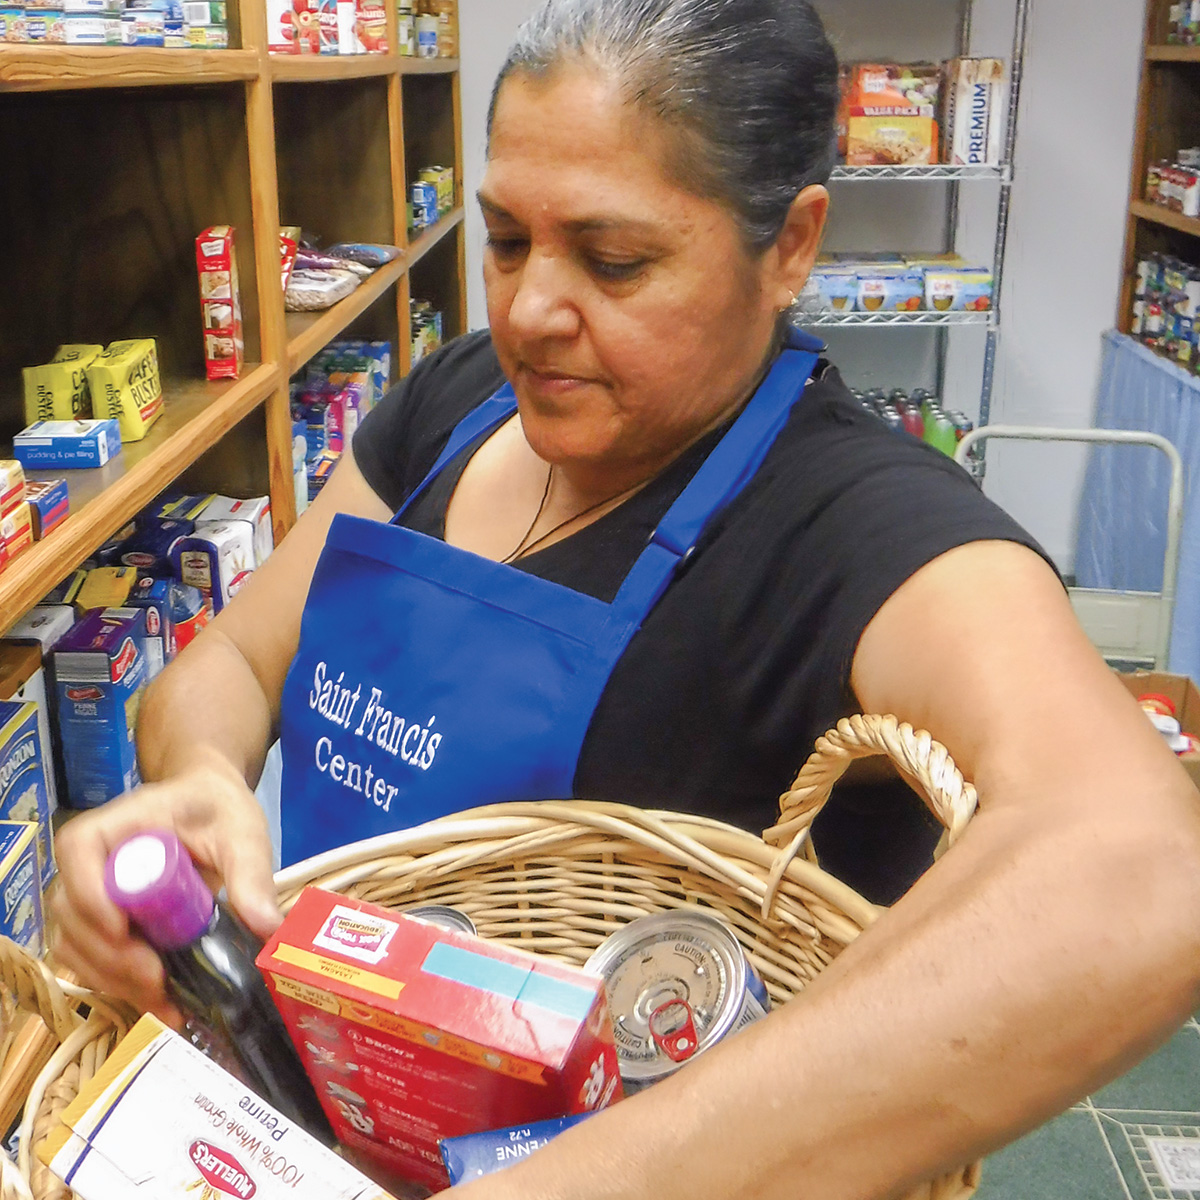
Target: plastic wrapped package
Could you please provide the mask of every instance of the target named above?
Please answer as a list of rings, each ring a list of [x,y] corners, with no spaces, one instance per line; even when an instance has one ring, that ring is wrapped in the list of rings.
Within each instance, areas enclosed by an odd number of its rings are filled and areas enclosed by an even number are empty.
[[[290,311],[316,311],[328,308],[351,294],[359,286],[360,278],[356,273],[345,270],[297,269],[292,274],[285,296],[285,308]]]
[[[1186,486],[1178,578],[1168,670],[1200,679],[1200,525],[1200,379],[1156,354],[1125,334],[1105,333],[1095,427],[1147,431],[1163,435],[1176,445],[1184,461]],[[1080,506],[1075,572],[1079,586],[1135,591],[1160,591],[1166,542],[1167,505],[1170,471],[1166,458],[1152,447],[1096,446],[1089,459]]]

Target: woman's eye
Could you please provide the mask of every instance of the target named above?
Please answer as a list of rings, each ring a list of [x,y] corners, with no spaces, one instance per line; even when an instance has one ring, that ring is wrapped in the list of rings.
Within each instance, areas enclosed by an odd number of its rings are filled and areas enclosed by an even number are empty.
[[[594,257],[588,259],[589,268],[596,277],[608,282],[628,282],[635,278],[647,265],[646,259],[616,260]]]
[[[486,240],[487,247],[496,258],[501,261],[512,261],[523,255],[527,248],[528,244],[526,240],[518,237],[507,237],[489,234]]]

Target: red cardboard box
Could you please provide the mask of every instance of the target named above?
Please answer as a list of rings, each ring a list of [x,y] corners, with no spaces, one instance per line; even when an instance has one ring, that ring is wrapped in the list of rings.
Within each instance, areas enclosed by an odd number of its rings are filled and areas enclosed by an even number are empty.
[[[339,1139],[354,1155],[402,1178],[440,1191],[449,1184],[438,1146],[439,1139],[599,1109],[622,1095],[610,1018],[601,977],[316,888],[306,888],[257,960]]]
[[[234,248],[234,231],[231,226],[221,225],[207,228],[196,239],[197,264],[199,276],[206,372],[208,380],[235,379],[241,374],[244,352],[244,339],[236,258]]]

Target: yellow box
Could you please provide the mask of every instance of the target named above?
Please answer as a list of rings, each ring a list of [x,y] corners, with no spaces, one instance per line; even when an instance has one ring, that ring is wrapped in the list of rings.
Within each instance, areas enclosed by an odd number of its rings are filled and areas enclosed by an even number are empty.
[[[934,118],[918,115],[850,115],[847,124],[847,163],[851,165],[893,165],[906,166],[936,164],[937,160],[938,128]]]
[[[95,418],[118,419],[122,442],[142,440],[162,411],[162,395],[156,347],[154,339],[137,339],[113,343],[88,366],[87,375],[91,391]]]
[[[455,186],[454,169],[450,167],[436,166],[430,166],[421,170],[419,177],[420,182],[432,183],[436,189],[438,200],[438,210],[441,215],[453,208]]]
[[[138,577],[138,570],[133,567],[124,566],[120,567],[100,567],[89,571],[71,602],[78,608],[84,611],[95,608],[119,608],[125,604]]]
[[[39,420],[61,420],[84,419],[92,417],[92,407],[86,367],[104,351],[100,345],[62,345],[50,363],[24,369],[25,412],[26,424]]]

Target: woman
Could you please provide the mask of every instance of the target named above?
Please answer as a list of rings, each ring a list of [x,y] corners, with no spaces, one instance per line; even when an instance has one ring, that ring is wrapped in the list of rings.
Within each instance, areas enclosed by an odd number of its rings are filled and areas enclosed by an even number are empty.
[[[419,370],[364,426],[322,496],[243,594],[157,683],[145,702],[140,744],[147,786],[66,828],[61,845],[60,954],[92,981],[164,1010],[161,967],[102,897],[102,859],[119,839],[150,824],[173,826],[261,934],[275,924],[266,828],[249,790],[277,724],[284,741],[284,855],[289,858],[464,805],[517,796],[575,795],[692,807],[758,826],[808,744],[850,702],[936,730],[980,789],[981,811],[965,837],[797,1000],[671,1079],[579,1127],[516,1168],[472,1187],[482,1197],[884,1197],[989,1150],[1044,1119],[1145,1053],[1200,1002],[1200,822],[1187,778],[1080,633],[1053,569],[952,464],[862,414],[804,337],[783,339],[784,315],[812,265],[825,219],[836,91],[836,61],[810,8],[799,0],[550,0],[522,31],[495,92],[483,205],[490,334],[465,338]]]

